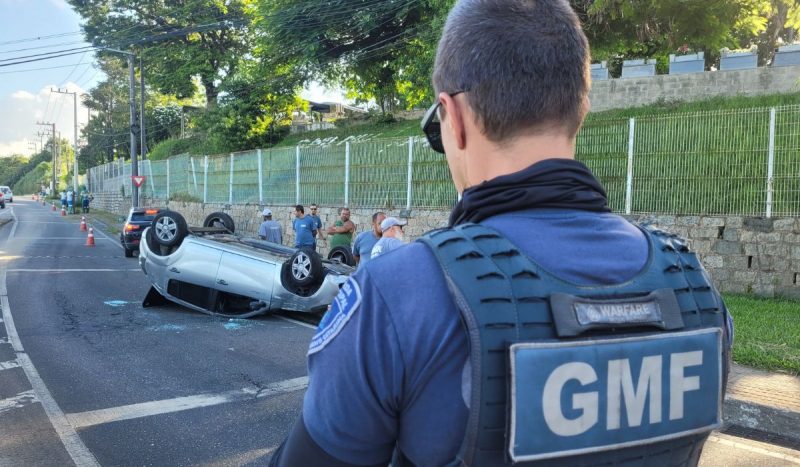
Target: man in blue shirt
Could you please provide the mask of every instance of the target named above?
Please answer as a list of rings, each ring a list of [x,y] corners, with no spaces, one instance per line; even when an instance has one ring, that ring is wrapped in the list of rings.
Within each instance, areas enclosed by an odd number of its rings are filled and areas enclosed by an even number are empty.
[[[323,233],[323,225],[320,217],[318,214],[318,206],[315,202],[310,205],[310,214],[307,215],[314,221],[314,230],[312,233],[316,242],[317,238],[324,241],[326,240]]]
[[[371,260],[398,248],[404,245],[404,240],[403,227],[407,223],[394,217],[388,217],[380,223],[381,233],[382,237],[374,246],[371,253]]]
[[[716,347],[717,353],[700,354],[719,377],[708,380],[705,373],[684,377],[683,368],[697,370],[698,352],[675,355],[665,373],[658,371],[670,356],[624,360],[625,352],[603,365],[569,361],[572,354],[524,340],[549,363],[551,353],[568,360],[544,382],[545,391],[510,391],[512,375],[543,379],[548,373],[508,374],[510,345],[521,340],[512,333],[560,333],[545,345],[561,345],[578,355],[600,355],[598,340],[617,342],[619,317],[627,330],[645,337],[642,347],[650,348],[654,334],[678,335],[687,343],[695,334],[664,332],[665,321],[645,321],[656,329],[640,330],[629,319],[644,315],[685,316],[686,329],[713,324],[702,329],[703,343],[712,346],[708,330],[730,342],[730,326],[724,327],[725,309],[699,262],[678,239],[647,231],[609,212],[605,190],[585,165],[574,160],[576,135],[589,108],[589,47],[578,20],[567,0],[458,0],[448,16],[436,55],[433,76],[435,102],[422,121],[430,148],[445,153],[455,187],[461,198],[450,215],[450,227],[368,262],[344,284],[312,339],[308,353],[309,383],[300,417],[270,463],[277,466],[314,465],[509,465],[506,455],[520,448],[507,434],[520,423],[533,441],[561,438],[562,451],[544,453],[558,465],[696,464],[712,422],[693,432],[677,428],[656,441],[648,441],[651,432],[674,427],[697,412],[716,417],[721,403],[721,361],[729,356],[729,346]],[[546,416],[541,423],[507,418],[518,395],[535,399],[524,416]],[[431,243],[444,237],[439,247],[464,248],[464,253],[445,261]],[[464,274],[481,281],[480,291],[466,290],[458,285]],[[633,298],[608,292],[644,283]],[[596,297],[620,297],[621,304],[608,305]],[[489,294],[473,309],[473,292]],[[579,308],[588,316],[585,327],[576,317]],[[678,394],[665,411],[661,399]],[[478,244],[498,247],[490,251],[473,251]],[[662,290],[664,303],[647,301]],[[467,228],[486,233],[467,239]],[[574,305],[556,309],[555,299]],[[633,437],[595,446],[614,437]],[[619,345],[639,345],[638,337]],[[582,455],[568,452],[588,445]],[[491,413],[492,417],[476,419],[475,414]],[[716,403],[696,405],[707,397]],[[694,409],[684,412],[684,401]]]
[[[314,220],[310,217],[305,215],[304,206],[297,204],[294,212],[295,218],[293,221],[293,228],[295,232],[295,248],[306,248],[315,249],[315,240],[313,234],[315,227]]]
[[[259,238],[273,243],[282,244],[282,227],[280,223],[272,219],[272,210],[265,208],[262,212],[263,221],[259,228],[258,234]]]
[[[381,237],[381,231],[380,224],[386,217],[383,212],[377,212],[372,215],[371,230],[358,234],[353,244],[353,254],[359,269],[363,267],[371,258],[371,253],[374,246]]]

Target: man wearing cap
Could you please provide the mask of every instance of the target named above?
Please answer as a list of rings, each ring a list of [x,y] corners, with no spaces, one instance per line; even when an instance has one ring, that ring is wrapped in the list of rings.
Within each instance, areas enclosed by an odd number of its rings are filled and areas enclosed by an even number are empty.
[[[353,244],[353,254],[359,269],[363,267],[371,258],[372,249],[382,236],[381,231],[380,224],[387,216],[382,212],[377,212],[372,215],[372,229],[358,234]]]
[[[282,244],[282,227],[280,223],[272,219],[272,211],[266,208],[262,211],[263,221],[259,228],[258,234],[259,238],[273,243]]]
[[[381,233],[381,239],[377,241],[371,252],[371,260],[377,257],[385,254],[404,245],[403,226],[407,224],[405,220],[400,220],[394,217],[387,217],[380,223]]]

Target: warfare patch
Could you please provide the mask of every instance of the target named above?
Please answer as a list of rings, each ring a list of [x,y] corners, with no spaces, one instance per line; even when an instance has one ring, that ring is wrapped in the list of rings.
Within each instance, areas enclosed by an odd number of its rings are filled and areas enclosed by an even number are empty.
[[[320,323],[316,333],[312,339],[308,351],[308,356],[321,350],[337,336],[361,304],[361,295],[360,288],[356,281],[351,278],[342,286],[329,311],[328,310]]]

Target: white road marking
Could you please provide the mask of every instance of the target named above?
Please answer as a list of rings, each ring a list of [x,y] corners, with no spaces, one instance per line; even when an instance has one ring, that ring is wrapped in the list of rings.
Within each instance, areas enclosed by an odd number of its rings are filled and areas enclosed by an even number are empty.
[[[131,272],[140,271],[140,268],[120,269],[75,269],[27,269],[23,268],[21,269],[8,269],[7,272],[32,272],[49,273],[61,273],[84,272]]]
[[[38,402],[33,390],[29,390],[18,394],[16,396],[9,398],[0,400],[0,414],[17,408],[21,408],[32,403]]]
[[[215,394],[204,394],[129,405],[66,415],[72,426],[76,428],[82,428],[119,421],[182,411],[263,397],[302,390],[308,386],[308,377],[304,376],[267,385],[260,389],[246,388]]]
[[[120,242],[119,239],[113,239],[100,229],[99,228],[94,231],[106,239],[111,241],[119,247],[124,250],[124,248]]]
[[[314,325],[297,320],[290,318],[289,318],[282,316],[275,316],[283,320],[305,327],[316,330],[319,327]]]
[[[54,240],[60,240],[58,241],[67,240],[77,240],[86,241],[86,237],[83,236],[79,237],[16,237],[16,240],[26,240],[30,241],[47,240],[47,241]],[[103,240],[112,240],[107,237]]]
[[[16,368],[20,366],[18,362],[15,359],[14,361],[10,361],[0,362],[0,371],[5,370]]]
[[[726,437],[724,438],[713,433],[709,436],[708,441],[714,442],[735,448],[744,450],[763,455],[783,460],[800,465],[800,457],[797,457],[775,452],[755,446],[753,446],[735,441]]]
[[[18,220],[15,214],[13,207],[11,209],[11,215],[13,219],[13,225],[10,233],[8,239],[9,240],[13,239],[18,225]]]
[[[25,373],[33,389],[35,396],[41,403],[51,423],[70,456],[77,466],[99,467],[99,463],[80,438],[75,429],[69,422],[47,388],[35,367],[23,348],[15,327],[8,301],[5,270],[0,270],[0,306],[5,323],[6,332],[13,348],[16,352],[18,361]]]

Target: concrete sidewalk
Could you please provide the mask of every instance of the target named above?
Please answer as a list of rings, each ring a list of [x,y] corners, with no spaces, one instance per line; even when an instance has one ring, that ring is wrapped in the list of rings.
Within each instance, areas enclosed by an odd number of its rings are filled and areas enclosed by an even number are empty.
[[[734,364],[731,368],[724,405],[724,417],[725,425],[724,432],[783,446],[800,451],[800,378],[785,374],[762,371]]]

